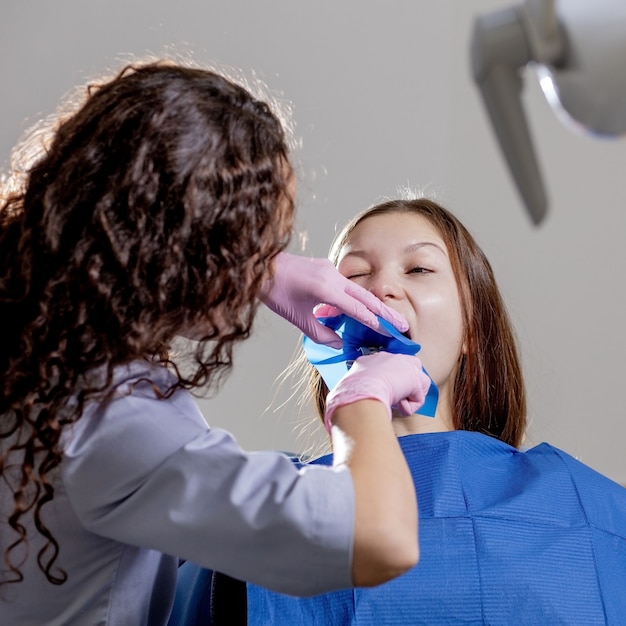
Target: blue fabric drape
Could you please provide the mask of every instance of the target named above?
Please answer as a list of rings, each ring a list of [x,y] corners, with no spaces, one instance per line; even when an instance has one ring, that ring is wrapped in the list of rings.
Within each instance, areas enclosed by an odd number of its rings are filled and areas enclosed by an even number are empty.
[[[248,623],[252,626],[358,626],[479,624],[502,625],[626,625],[626,490],[553,446],[543,444],[523,452],[490,437],[475,432],[457,431],[406,436],[399,439],[413,475],[419,506],[420,563],[404,575],[376,588],[345,590],[310,598],[294,598],[248,584]],[[330,464],[331,456],[319,458],[316,462]]]

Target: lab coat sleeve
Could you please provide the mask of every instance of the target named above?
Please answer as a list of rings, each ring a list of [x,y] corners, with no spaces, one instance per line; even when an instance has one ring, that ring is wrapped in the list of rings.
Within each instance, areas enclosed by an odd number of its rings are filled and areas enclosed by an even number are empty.
[[[93,407],[77,422],[64,448],[62,479],[75,512],[87,530],[118,541],[157,550],[287,594],[310,595],[350,586],[354,519],[354,491],[348,468],[310,467],[298,469],[286,455],[275,452],[244,452],[226,430],[208,428],[190,394],[180,390],[167,400],[157,400],[147,386],[138,385],[132,394],[119,397],[104,406]]]

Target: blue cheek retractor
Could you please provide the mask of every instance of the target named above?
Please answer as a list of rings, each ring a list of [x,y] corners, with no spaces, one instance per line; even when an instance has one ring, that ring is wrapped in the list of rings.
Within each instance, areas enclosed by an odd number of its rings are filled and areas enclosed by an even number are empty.
[[[360,356],[380,351],[413,355],[417,354],[421,346],[403,335],[383,318],[377,317],[381,325],[391,336],[382,335],[345,314],[332,317],[319,318],[320,323],[333,329],[341,338],[343,342],[342,348],[337,349],[314,342],[308,337],[303,337],[303,346],[307,359],[318,371],[330,391],[350,368],[354,361]],[[423,405],[416,413],[430,417],[434,417],[438,400],[438,390],[436,385],[432,382]]]

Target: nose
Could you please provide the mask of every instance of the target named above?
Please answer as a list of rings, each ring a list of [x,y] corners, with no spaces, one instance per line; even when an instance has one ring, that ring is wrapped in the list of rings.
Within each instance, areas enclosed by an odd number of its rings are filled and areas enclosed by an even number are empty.
[[[403,291],[398,277],[389,271],[379,271],[370,276],[366,286],[368,290],[378,297],[381,301],[392,300],[396,300],[402,297]]]

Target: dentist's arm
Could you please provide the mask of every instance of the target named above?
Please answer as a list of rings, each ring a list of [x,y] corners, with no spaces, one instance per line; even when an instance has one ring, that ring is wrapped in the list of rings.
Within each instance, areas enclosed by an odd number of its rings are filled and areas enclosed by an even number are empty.
[[[345,463],[350,468],[355,490],[355,518],[353,564],[353,583],[357,586],[368,586],[380,584],[403,573],[415,565],[419,559],[417,506],[414,484],[403,454],[391,425],[391,407],[396,406],[403,412],[412,413],[422,405],[431,382],[417,357],[382,352],[358,358],[348,372],[328,395],[325,422],[332,434],[335,465]]]

